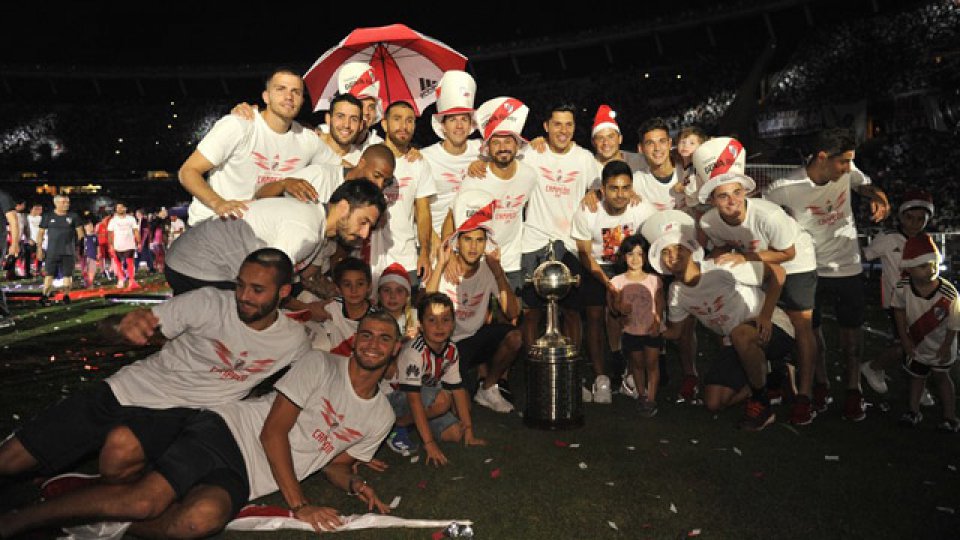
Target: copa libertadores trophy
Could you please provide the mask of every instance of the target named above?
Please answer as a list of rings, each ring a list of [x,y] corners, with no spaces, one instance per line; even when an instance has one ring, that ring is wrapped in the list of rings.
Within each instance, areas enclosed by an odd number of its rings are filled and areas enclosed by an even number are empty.
[[[551,242],[547,260],[536,268],[532,276],[526,280],[534,286],[538,295],[547,300],[546,330],[530,349],[528,356],[526,384],[527,398],[524,422],[529,427],[553,430],[575,428],[583,425],[582,399],[578,366],[580,359],[579,349],[559,331],[558,301],[568,294],[571,288],[579,284],[580,276],[573,276],[568,267],[556,259]]]

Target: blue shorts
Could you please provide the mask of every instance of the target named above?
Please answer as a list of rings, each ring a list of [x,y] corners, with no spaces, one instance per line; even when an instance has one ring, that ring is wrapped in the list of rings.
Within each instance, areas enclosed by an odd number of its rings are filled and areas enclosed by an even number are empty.
[[[436,417],[428,420],[429,425],[431,432],[436,440],[440,440],[441,434],[451,426],[455,424],[459,423],[459,419],[450,411]],[[393,409],[395,416],[399,418],[407,415],[411,412],[408,399],[405,391],[399,390],[388,395],[388,399]],[[420,393],[422,402],[425,409],[432,405],[440,393],[447,391],[439,387],[428,387],[420,387]],[[453,407],[453,398],[451,394],[451,410]]]

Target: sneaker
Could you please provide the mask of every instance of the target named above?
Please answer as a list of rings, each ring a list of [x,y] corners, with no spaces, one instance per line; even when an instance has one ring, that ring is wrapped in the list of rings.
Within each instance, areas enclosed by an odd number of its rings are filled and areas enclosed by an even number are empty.
[[[791,407],[789,421],[792,425],[801,426],[810,425],[818,413],[814,410],[811,401],[809,397],[802,395],[797,395],[796,399]]]
[[[639,400],[638,407],[638,411],[641,416],[647,418],[652,418],[657,414],[658,410],[657,406],[656,401],[648,399],[644,397]]]
[[[740,428],[747,431],[760,431],[775,421],[776,417],[770,405],[751,398],[747,402],[744,415],[739,424]]]
[[[848,390],[844,405],[843,417],[848,420],[858,422],[864,419],[866,415],[863,397],[861,392],[856,390]]]
[[[582,394],[582,403],[591,403],[593,400],[593,394],[591,390],[584,386],[581,388]]]
[[[817,413],[823,413],[827,411],[829,405],[833,403],[833,399],[829,392],[829,387],[824,384],[815,384],[813,390],[813,395],[812,406]]]
[[[920,405],[924,407],[931,407],[935,405],[934,399],[930,392],[925,387],[920,399]]]
[[[955,433],[960,432],[960,419],[955,418],[951,419],[945,419],[937,426],[937,430],[942,432]]]
[[[500,392],[504,399],[505,399],[512,404],[514,403],[514,397],[511,390],[510,390],[508,381],[505,379],[499,379],[497,384],[499,385]]]
[[[780,405],[783,401],[783,391],[779,388],[767,388],[767,394],[768,400],[771,405]]]
[[[44,500],[50,500],[81,488],[98,483],[101,475],[97,474],[92,475],[76,472],[70,472],[50,478],[43,483],[40,487],[40,492]]]
[[[612,393],[610,379],[605,375],[598,375],[596,378],[592,388],[593,400],[595,403],[606,404],[612,403]]]
[[[117,281],[116,289],[124,289],[126,286],[126,281],[121,279]]]
[[[50,299],[48,295],[41,294],[40,298],[38,299],[38,303],[40,307],[46,307],[51,305],[51,303]]]
[[[860,366],[860,370],[861,374],[871,388],[876,392],[880,394],[885,394],[889,390],[885,379],[885,372],[879,369],[875,369],[870,366],[870,362],[863,362]]]
[[[408,427],[395,426],[391,431],[387,438],[387,445],[390,449],[399,454],[404,456],[408,456],[418,450],[418,446],[410,439]]]
[[[70,305],[71,303],[71,299],[69,295],[70,294],[64,294],[62,298],[62,303],[65,305]]]
[[[695,375],[684,375],[678,395],[678,403],[686,402],[691,403],[696,402],[699,391],[698,384],[699,386],[699,378]]]
[[[65,527],[61,530],[66,534],[65,538],[70,538],[76,540],[123,540],[126,531],[132,526],[133,522],[96,522],[94,523]]]
[[[899,423],[901,426],[908,427],[915,427],[920,424],[923,418],[923,414],[918,411],[908,411],[901,416]]]
[[[477,403],[500,413],[508,413],[514,410],[514,406],[505,399],[500,392],[498,384],[495,384],[486,389],[481,386],[475,395],[474,400]]]
[[[634,380],[633,375],[627,372],[623,377],[621,382],[620,391],[621,394],[629,397],[635,399],[639,399],[639,392],[636,387]]]
[[[0,316],[0,329],[3,329],[12,327],[16,324],[13,318],[8,316]]]

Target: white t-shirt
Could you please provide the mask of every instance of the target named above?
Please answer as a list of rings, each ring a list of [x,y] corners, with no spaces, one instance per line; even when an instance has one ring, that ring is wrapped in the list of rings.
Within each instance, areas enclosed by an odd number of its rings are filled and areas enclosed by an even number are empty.
[[[415,199],[428,198],[435,194],[436,190],[430,167],[425,160],[421,159],[411,163],[403,156],[396,158],[395,179],[384,191],[387,204],[386,217],[380,221],[385,225],[374,230],[371,236],[370,263],[375,283],[386,267],[395,262],[401,264],[409,273],[416,270],[418,256],[417,245],[417,229],[415,221]]]
[[[456,195],[460,190],[461,183],[467,178],[467,171],[470,164],[479,159],[480,149],[483,141],[476,139],[470,139],[466,141],[467,147],[462,155],[452,155],[443,148],[443,140],[421,150],[422,157],[427,160],[435,183],[436,193],[430,200],[433,230],[439,235],[444,221]]]
[[[324,349],[331,353],[342,356],[348,356],[353,352],[355,337],[359,324],[359,320],[369,312],[378,309],[370,304],[367,311],[357,319],[351,319],[348,315],[342,297],[338,297],[324,307],[324,310],[330,315],[329,319],[320,323],[321,330],[325,335],[330,348]],[[313,343],[317,345],[317,339]]]
[[[593,259],[601,266],[609,266],[615,262],[617,253],[623,240],[632,235],[639,233],[641,227],[645,220],[658,211],[645,200],[636,205],[628,205],[621,215],[610,215],[603,203],[598,204],[598,209],[593,213],[583,207],[579,207],[574,215],[573,226],[571,234],[575,240],[591,241]]]
[[[957,289],[950,283],[941,277],[940,285],[929,298],[918,295],[907,278],[898,282],[891,303],[891,307],[905,310],[908,331],[915,344],[915,360],[928,365],[942,365],[939,352],[948,331],[960,331],[960,301],[957,297]],[[956,338],[950,348],[951,353],[950,362],[955,361],[957,350]]]
[[[294,121],[287,133],[277,133],[268,126],[260,114],[255,114],[252,121],[229,115],[221,118],[199,143],[197,149],[213,166],[208,175],[209,186],[219,195],[228,200],[251,200],[259,186],[291,176],[308,164],[324,162],[338,164],[341,160],[319,138],[316,133]],[[189,224],[194,225],[216,214],[194,196],[189,208]]]
[[[742,253],[754,253],[771,249],[784,250],[792,246],[796,247],[794,259],[781,264],[787,275],[813,271],[817,268],[816,257],[809,234],[802,230],[797,222],[789,216],[776,204],[760,199],[751,198],[746,200],[746,216],[740,225],[730,225],[723,220],[716,208],[711,209],[700,218],[700,227],[715,246],[730,246]]]
[[[735,266],[731,264],[718,266],[711,259],[700,263],[701,274],[699,282],[694,286],[686,286],[677,279],[671,284],[668,295],[668,314],[670,322],[681,322],[691,313],[706,327],[718,335],[727,336],[740,324],[758,318],[766,296],[761,288],[763,281],[763,263],[751,261]],[[775,308],[771,321],[793,337],[794,331],[788,317],[780,308]]]
[[[343,167],[339,165],[319,164],[314,164],[306,167],[297,173],[297,177],[301,178],[311,184],[317,192],[317,200],[321,202],[327,202],[332,194],[338,187],[344,183],[344,171]]]
[[[27,221],[29,228],[30,238],[35,244],[37,240],[39,235],[40,224],[42,219],[42,215],[27,215]]]
[[[461,278],[460,283],[456,285],[451,284],[445,277],[441,277],[438,291],[445,294],[452,300],[455,309],[456,325],[451,341],[458,342],[473,335],[482,327],[485,322],[490,302],[490,296],[499,294],[499,288],[494,275],[485,261],[481,259],[477,272],[469,278]]]
[[[588,189],[596,189],[600,174],[599,165],[593,155],[574,143],[565,154],[556,154],[549,147],[542,153],[530,150],[524,153],[522,162],[532,167],[538,176],[537,185],[531,195],[522,237],[522,253],[528,253],[542,249],[552,241],[561,239],[569,252],[576,252],[575,240],[570,236],[573,215]]]
[[[121,405],[162,409],[176,407],[206,407],[240,400],[256,385],[303,355],[310,349],[302,324],[280,315],[271,326],[261,331],[253,330],[238,318],[234,292],[205,287],[183,294],[152,308],[152,313],[160,319],[160,332],[169,339],[157,353],[122,368],[107,381]]]
[[[620,150],[623,155],[623,161],[627,163],[633,173],[642,170],[648,170],[648,166],[645,157],[639,153]]]
[[[363,152],[371,145],[382,143],[384,141],[372,128],[365,139],[357,144],[354,144],[351,150],[340,159],[354,166],[356,166]]]
[[[536,172],[530,166],[517,161],[517,169],[511,179],[505,180],[496,176],[488,169],[483,178],[466,177],[461,185],[461,191],[481,190],[499,202],[493,218],[488,224],[491,228],[496,245],[500,247],[501,263],[505,272],[519,271],[521,267],[523,224],[523,211],[538,183]],[[493,243],[488,243],[488,250],[494,249]]]
[[[136,240],[134,231],[138,231],[138,226],[136,218],[128,214],[121,217],[115,215],[110,221],[107,228],[109,232],[113,232],[113,247],[115,251],[128,251],[137,249]]]
[[[288,255],[298,272],[311,262],[319,249],[326,222],[326,213],[322,205],[302,202],[292,198],[267,198],[250,202],[242,218],[234,220],[213,219],[204,221],[183,233],[171,246],[167,254],[166,264],[181,274],[205,281],[230,281],[235,279],[245,257],[254,250],[266,247],[277,248]]]
[[[174,220],[172,218],[169,222],[169,235],[168,246],[182,234],[185,230],[185,223],[182,219],[178,219]]]
[[[360,461],[370,461],[396,419],[388,402],[381,391],[368,400],[356,395],[349,377],[348,366],[350,359],[312,350],[299,360],[275,385],[276,389],[301,410],[288,436],[295,475],[299,482],[316,472],[343,452]],[[249,480],[250,500],[278,491],[278,487],[259,437],[276,395],[271,393],[260,397],[212,409],[222,417],[233,435],[244,459]]]
[[[851,204],[851,189],[870,183],[870,179],[855,169],[836,180],[819,187],[809,178],[804,166],[791,171],[786,177],[772,182],[764,191],[764,198],[781,206],[811,235],[816,253],[818,275],[824,277],[845,277],[857,275],[862,272],[860,252],[855,221]]]
[[[676,192],[674,188],[683,172],[675,167],[669,180],[665,184],[657,179],[646,167],[634,172],[633,179],[633,190],[640,195],[641,199],[651,204],[659,211],[677,208],[682,208],[685,204],[684,194]]]
[[[882,233],[875,237],[870,244],[863,248],[863,255],[866,260],[881,259],[881,302],[884,309],[889,308],[897,283],[906,275],[900,266],[902,259],[902,252],[907,239],[900,230],[893,232]]]
[[[439,354],[432,351],[423,339],[422,334],[418,336],[404,345],[399,354],[397,362],[397,376],[400,389],[404,391],[419,391],[421,387],[437,387],[441,385],[445,388],[451,389],[461,387],[461,381],[459,366],[459,356],[457,346],[451,342],[447,342]]]

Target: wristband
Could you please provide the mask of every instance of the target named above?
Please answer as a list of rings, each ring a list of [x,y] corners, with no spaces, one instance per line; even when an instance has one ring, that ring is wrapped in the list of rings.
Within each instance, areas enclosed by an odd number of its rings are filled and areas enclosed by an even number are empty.
[[[294,506],[290,507],[290,511],[295,514],[297,512],[302,509],[311,504],[309,501],[305,501],[301,503]]]

